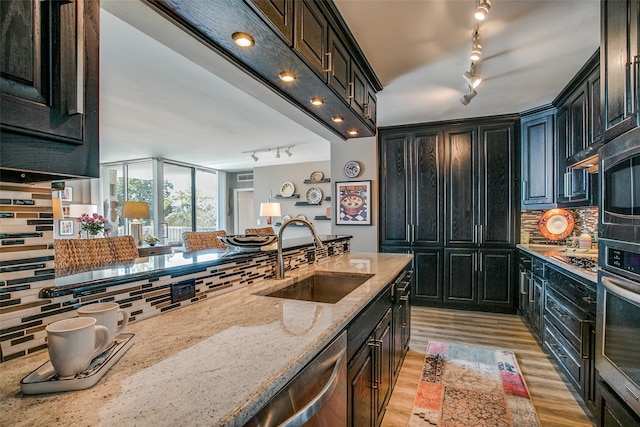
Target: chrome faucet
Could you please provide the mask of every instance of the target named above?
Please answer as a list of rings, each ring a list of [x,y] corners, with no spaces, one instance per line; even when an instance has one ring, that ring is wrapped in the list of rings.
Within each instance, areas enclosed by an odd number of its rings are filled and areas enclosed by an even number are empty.
[[[283,223],[279,230],[278,235],[277,257],[276,274],[276,279],[284,279],[284,270],[285,272],[283,255],[282,238],[283,232],[290,224],[295,223],[299,223],[305,226],[310,230],[315,241],[316,248],[322,248],[323,244],[317,235],[315,230],[312,224],[306,220],[298,218],[293,218]]]

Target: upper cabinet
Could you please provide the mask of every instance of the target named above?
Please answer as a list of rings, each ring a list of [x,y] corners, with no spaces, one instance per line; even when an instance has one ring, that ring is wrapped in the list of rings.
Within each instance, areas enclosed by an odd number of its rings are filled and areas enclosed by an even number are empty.
[[[551,106],[541,110],[525,114],[521,117],[521,172],[522,192],[521,205],[522,209],[548,209],[554,202],[554,157],[553,153],[554,147],[554,129],[555,109]]]
[[[152,5],[209,47],[279,94],[343,139],[374,136],[376,130],[375,115],[376,93],[383,88],[347,27],[334,4],[330,1],[310,0],[218,0],[214,2],[186,2],[179,0],[146,0]],[[255,42],[251,47],[240,47],[234,43],[232,35],[238,32],[248,33]],[[288,82],[280,80],[280,74],[284,72],[293,73],[296,79]],[[312,105],[310,101],[315,98],[321,98],[321,105]]]
[[[638,30],[640,18],[639,3],[635,0],[602,0],[601,5],[601,38],[602,96],[602,112],[604,119],[605,140],[608,141],[638,125],[640,118],[640,106],[639,85],[640,78],[639,45],[639,34]]]
[[[98,93],[99,83],[99,2],[90,0],[70,2],[44,2],[32,0],[3,0],[0,9],[0,20],[3,33],[0,42],[2,46],[0,109],[2,113],[0,120],[0,162],[1,180],[19,182],[52,180],[69,177],[99,177]]]

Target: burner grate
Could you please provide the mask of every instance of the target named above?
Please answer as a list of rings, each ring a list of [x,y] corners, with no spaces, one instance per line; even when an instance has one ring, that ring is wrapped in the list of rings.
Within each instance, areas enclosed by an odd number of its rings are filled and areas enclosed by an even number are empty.
[[[598,261],[597,258],[589,257],[570,256],[564,255],[554,255],[553,257],[559,260],[572,266],[593,272],[597,272]]]

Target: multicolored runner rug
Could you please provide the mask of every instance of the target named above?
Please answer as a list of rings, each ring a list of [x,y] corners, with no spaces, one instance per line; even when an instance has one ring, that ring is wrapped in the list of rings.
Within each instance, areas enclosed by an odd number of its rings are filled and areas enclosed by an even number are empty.
[[[417,389],[410,426],[469,427],[489,426],[522,427],[538,427],[540,424],[513,351],[492,349],[480,347],[431,341],[428,346],[420,382]]]

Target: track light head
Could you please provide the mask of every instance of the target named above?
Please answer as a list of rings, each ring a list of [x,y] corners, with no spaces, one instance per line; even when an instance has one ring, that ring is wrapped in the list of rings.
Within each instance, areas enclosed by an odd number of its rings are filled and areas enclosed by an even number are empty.
[[[277,147],[276,158],[280,158],[281,157],[280,152],[280,148],[278,148]]]
[[[251,156],[256,163],[259,159],[256,155],[254,151],[251,155]]]
[[[474,33],[473,40],[472,49],[471,53],[470,58],[474,62],[479,60],[481,56],[482,52],[482,46],[481,46],[478,32],[477,31]]]
[[[462,75],[469,84],[469,86],[473,89],[477,88],[480,84],[482,80],[478,75],[473,74],[473,71],[467,71]]]
[[[291,147],[289,147],[284,150],[288,157],[291,157],[292,155],[292,153],[290,151]]]
[[[460,98],[461,103],[464,105],[468,105],[472,98],[473,99],[477,94],[478,93],[474,90],[471,90],[469,94],[467,94]]]
[[[479,21],[483,21],[486,17],[488,14],[491,7],[491,1],[489,0],[479,0],[479,4],[474,14],[475,19]]]

